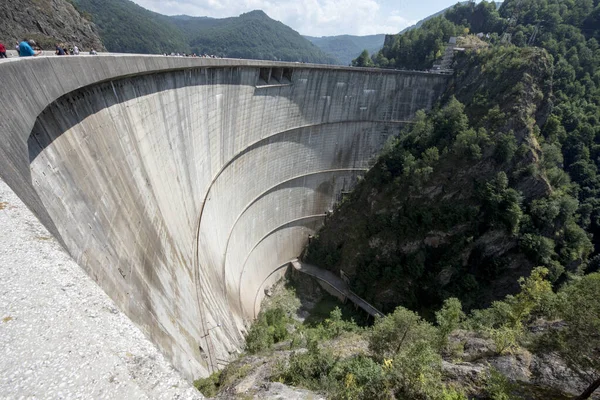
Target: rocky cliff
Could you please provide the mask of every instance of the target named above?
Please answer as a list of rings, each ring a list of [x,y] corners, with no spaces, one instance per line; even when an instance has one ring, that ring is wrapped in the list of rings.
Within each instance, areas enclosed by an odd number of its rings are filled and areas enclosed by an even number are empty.
[[[456,66],[458,71],[448,93],[448,102],[431,116],[419,115],[414,127],[389,146],[388,150],[356,189],[328,219],[320,233],[308,248],[307,260],[338,273],[341,269],[349,277],[354,290],[386,313],[401,304],[427,314],[430,307],[437,308],[446,297],[458,296],[467,308],[484,306],[518,290],[517,278],[528,274],[535,264],[549,266],[554,280],[564,272],[561,265],[576,268],[585,256],[562,260],[558,254],[568,241],[562,238],[565,222],[547,227],[537,221],[547,208],[576,202],[571,198],[558,196],[551,184],[546,170],[554,166],[549,145],[544,144],[549,154],[543,152],[539,131],[547,119],[551,105],[551,64],[547,53],[538,49],[499,49],[463,56]]]
[[[105,50],[94,23],[85,18],[66,0],[12,0],[4,3],[0,10],[0,18],[2,22],[0,26],[0,41],[5,44],[8,49],[12,49],[15,42],[26,38],[35,40],[43,49],[52,49],[55,43],[63,43],[67,45],[76,45],[85,50],[92,48],[99,50]]]

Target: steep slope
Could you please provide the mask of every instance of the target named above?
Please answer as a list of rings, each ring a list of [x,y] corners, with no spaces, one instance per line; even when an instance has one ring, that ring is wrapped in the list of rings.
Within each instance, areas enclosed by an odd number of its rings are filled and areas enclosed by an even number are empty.
[[[319,37],[303,36],[306,38],[326,53],[334,57],[343,65],[349,65],[353,59],[357,57],[366,48],[370,53],[374,53],[378,51],[383,47],[383,43],[385,38],[385,34],[377,34],[379,35],[357,36],[349,35],[327,36]]]
[[[99,27],[101,36],[108,50],[112,52],[133,53],[140,53],[189,52],[189,47],[185,37],[170,21],[159,14],[147,10],[128,0],[72,0],[77,9],[90,15],[92,19]]]
[[[600,90],[598,31],[593,27],[600,9],[597,1],[577,2],[569,0],[507,0],[499,11],[490,3],[458,7],[423,24],[421,28],[396,37],[378,54],[397,67],[422,67],[431,62],[450,35],[483,25],[491,28],[490,48],[457,56],[455,80],[444,104],[430,115],[421,115],[412,130],[406,131],[371,170],[364,181],[328,220],[326,226],[308,249],[308,261],[348,275],[356,292],[386,311],[402,304],[431,317],[430,311],[451,295],[460,298],[468,308],[483,306],[517,290],[517,279],[539,264],[549,269],[552,282],[557,286],[572,276],[599,269],[600,218],[599,137],[598,123]],[[499,35],[507,29],[516,45],[504,45]],[[512,15],[518,22],[509,28],[502,23]],[[549,26],[543,32],[533,35],[542,20]]]
[[[99,36],[97,27],[87,19],[81,16],[67,0],[40,0],[36,1],[12,0],[4,3],[0,10],[0,18],[2,22],[0,26],[0,41],[4,43],[8,49],[13,47],[15,42],[26,38],[35,40],[43,48],[52,49],[55,43],[64,43],[70,45],[76,45],[83,49],[94,48],[98,50],[105,49]]]
[[[540,164],[541,150],[533,129],[544,125],[551,93],[551,65],[547,53],[538,50],[496,52],[491,50],[463,61],[464,75],[456,79],[454,86],[466,88],[455,92],[446,105],[429,116],[420,114],[414,127],[389,146],[388,150],[368,174],[365,180],[327,221],[323,229],[308,250],[308,261],[350,276],[353,289],[386,313],[401,304],[426,314],[448,297],[459,297],[468,308],[485,304],[517,289],[517,278],[527,274],[535,264],[525,256],[519,246],[519,232],[524,206],[553,192]],[[474,107],[474,94],[494,90],[487,113]],[[485,63],[495,64],[502,59],[515,65],[511,71],[488,70],[483,73],[478,66]],[[519,93],[510,91],[510,86],[523,88]]]

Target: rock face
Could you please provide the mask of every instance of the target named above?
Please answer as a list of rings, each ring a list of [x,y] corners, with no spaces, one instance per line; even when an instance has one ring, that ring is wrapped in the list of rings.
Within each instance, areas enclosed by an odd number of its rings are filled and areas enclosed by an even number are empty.
[[[568,367],[563,359],[551,354],[534,354],[522,348],[514,351],[501,354],[496,354],[494,342],[473,332],[458,330],[451,334],[450,338],[451,348],[458,349],[452,355],[447,354],[443,363],[443,368],[447,381],[456,382],[471,395],[482,395],[485,391],[485,377],[492,368],[499,372],[515,385],[513,389],[524,398],[563,398],[577,395],[583,392],[589,384]],[[599,399],[600,395],[595,395],[591,399]]]
[[[81,49],[93,48],[100,51],[105,49],[99,36],[97,26],[86,19],[66,0],[39,0],[33,1],[15,0],[5,2],[0,9],[0,17],[2,21],[0,25],[0,41],[12,50],[15,42],[26,38],[35,40],[43,49],[51,49],[55,43],[63,43],[71,46],[76,45]]]

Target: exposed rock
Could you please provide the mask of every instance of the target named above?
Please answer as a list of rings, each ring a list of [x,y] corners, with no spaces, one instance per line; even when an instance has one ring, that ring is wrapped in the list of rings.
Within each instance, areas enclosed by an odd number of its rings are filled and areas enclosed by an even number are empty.
[[[492,358],[488,361],[490,365],[512,381],[517,381],[529,383],[532,374],[529,368],[530,368],[532,360],[532,356],[529,352],[525,351],[522,353],[504,355]]]
[[[462,388],[471,393],[478,392],[479,390],[485,374],[488,369],[485,365],[464,362],[460,363],[453,363],[446,361],[442,361],[442,369],[446,378],[451,381],[460,382]]]
[[[535,356],[532,361],[531,366],[532,377],[531,381],[537,385],[549,387],[571,394],[579,394],[583,392],[589,384],[584,381],[568,367],[563,360],[553,355],[548,355]],[[600,399],[600,392],[591,398]]]
[[[461,330],[454,331],[449,338],[451,346],[458,347],[462,346],[462,352],[454,355],[464,361],[472,362],[495,355],[494,345],[491,340],[482,338],[478,336],[474,332],[470,332]]]
[[[35,1],[17,0],[12,0],[4,3],[0,10],[0,18],[2,22],[0,26],[0,41],[4,43],[8,49],[13,49],[16,42],[25,39],[33,39],[44,49],[53,50],[54,43],[63,43],[70,46],[76,45],[83,50],[93,48],[97,50],[105,50],[101,40],[98,34],[98,30],[95,24],[82,17],[72,4],[65,0],[39,0]]]

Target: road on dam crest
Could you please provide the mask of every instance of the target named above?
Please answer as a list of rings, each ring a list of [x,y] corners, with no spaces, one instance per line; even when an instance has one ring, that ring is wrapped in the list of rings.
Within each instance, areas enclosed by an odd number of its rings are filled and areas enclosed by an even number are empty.
[[[398,135],[418,110],[431,108],[447,86],[447,75],[265,61],[116,55],[112,56],[48,57],[0,62],[0,114],[0,177],[4,180],[82,268],[188,379],[205,376],[228,363],[241,350],[245,331],[258,312],[265,289],[277,281],[339,199],[368,170],[390,135]]]

